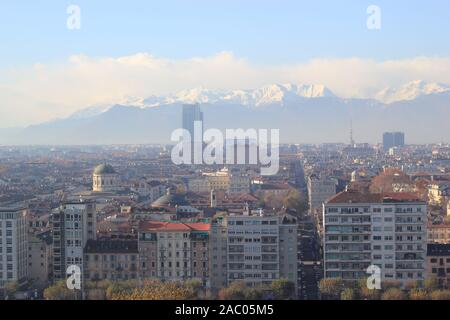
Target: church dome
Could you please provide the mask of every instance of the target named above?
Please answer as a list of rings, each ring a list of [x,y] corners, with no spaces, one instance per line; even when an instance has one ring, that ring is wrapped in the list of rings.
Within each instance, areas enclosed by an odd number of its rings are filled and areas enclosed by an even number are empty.
[[[152,207],[156,208],[167,207],[184,206],[189,205],[189,204],[184,195],[180,194],[176,194],[172,193],[169,191],[166,195],[162,196],[152,203]]]
[[[114,168],[111,165],[107,164],[102,164],[98,166],[94,169],[94,174],[97,175],[112,174],[116,174],[116,172]]]

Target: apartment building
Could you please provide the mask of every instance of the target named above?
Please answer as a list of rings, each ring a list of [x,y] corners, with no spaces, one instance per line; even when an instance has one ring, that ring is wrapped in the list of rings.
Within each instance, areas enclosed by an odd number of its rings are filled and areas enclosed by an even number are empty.
[[[27,208],[17,207],[12,208],[0,208],[0,288],[3,288],[8,283],[14,282],[22,284],[26,281],[27,273],[27,231],[28,231],[26,218],[27,212]]]
[[[244,281],[248,286],[253,287],[269,284],[274,280],[281,278],[286,278],[297,284],[297,225],[296,220],[285,216],[281,217],[274,215],[267,215],[262,211],[253,211],[238,215],[231,215],[227,217],[227,286],[235,281]]]
[[[231,173],[228,168],[224,168],[216,172],[207,173],[203,173],[202,177],[196,178],[189,180],[188,185],[189,191],[201,193],[207,193],[212,190],[221,191],[225,191],[226,193],[233,194],[246,193],[250,192],[250,177],[245,174],[235,173]]]
[[[138,246],[140,262],[140,271],[143,278],[147,278],[156,277],[162,280],[173,281],[179,281],[191,279],[197,279],[201,281],[205,287],[209,287],[209,242],[210,224],[206,223],[190,223],[172,222],[144,221],[139,224]]]
[[[357,280],[367,276],[366,270],[371,265],[380,266],[382,279],[406,281],[411,280],[424,280],[426,273],[426,246],[427,206],[416,195],[408,193],[377,194],[363,193],[356,191],[344,191],[327,201],[323,208],[324,234],[323,240],[325,277],[340,278],[347,280]]]
[[[450,224],[446,223],[441,223],[443,224],[429,224],[427,230],[428,238],[428,242],[431,243],[435,243],[446,244],[450,243]]]
[[[333,197],[336,193],[336,181],[333,179],[321,177],[315,174],[311,174],[313,175],[308,176],[307,182],[308,196],[308,201],[310,212],[312,213],[316,210],[322,208],[323,203],[325,203],[329,198]]]
[[[138,274],[139,258],[137,240],[113,240],[107,239],[105,240],[88,240],[84,249],[84,269],[85,279],[95,281],[103,280],[105,279],[122,281],[120,280],[138,279]]]
[[[222,288],[227,286],[227,243],[228,239],[227,230],[227,223],[226,214],[224,213],[213,218],[211,222],[210,243],[210,274],[211,288],[216,291]]]
[[[63,204],[58,208],[53,210],[51,219],[53,236],[53,280],[56,281],[67,278],[66,271],[70,265],[76,265],[80,267],[83,275],[83,251],[87,241],[96,239],[96,215],[95,202],[87,201],[82,201],[78,202],[68,202]]]
[[[450,282],[450,244],[438,244],[435,243],[427,245],[427,271],[428,277],[435,277],[438,281],[441,286],[447,286]]]
[[[41,289],[47,287],[50,283],[52,271],[52,238],[50,229],[45,231],[33,233],[28,233],[28,274],[27,278],[33,283],[33,287]]]

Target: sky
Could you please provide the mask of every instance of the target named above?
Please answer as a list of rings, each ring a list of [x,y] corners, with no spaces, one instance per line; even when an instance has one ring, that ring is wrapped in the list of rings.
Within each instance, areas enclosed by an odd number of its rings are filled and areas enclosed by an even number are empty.
[[[313,1],[289,0],[129,0],[125,1],[87,0],[58,1],[52,0],[1,0],[0,6],[0,127],[22,126],[66,116],[80,109],[93,105],[114,102],[124,96],[163,94],[200,86],[216,89],[251,88],[274,82],[300,82],[325,84],[339,95],[347,97],[366,97],[387,86],[398,86],[408,81],[421,80],[450,83],[450,2],[446,0],[340,0],[317,0]],[[367,7],[377,5],[381,11],[381,29],[373,30],[367,29]],[[80,7],[80,30],[67,29],[67,9],[71,4]]]

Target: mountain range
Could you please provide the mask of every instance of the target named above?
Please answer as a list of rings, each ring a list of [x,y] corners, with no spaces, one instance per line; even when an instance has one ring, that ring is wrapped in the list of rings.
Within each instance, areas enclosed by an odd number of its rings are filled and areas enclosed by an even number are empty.
[[[223,130],[227,128],[253,128],[280,129],[281,142],[294,143],[348,142],[351,122],[356,142],[380,142],[383,131],[405,131],[407,142],[413,143],[450,142],[450,89],[449,85],[419,81],[414,81],[397,88],[386,88],[371,97],[354,99],[340,98],[324,85],[286,84],[274,84],[251,90],[209,90],[205,88],[196,88],[165,96],[137,97],[127,97],[110,105],[95,106],[83,109],[66,118],[24,128],[0,129],[0,144],[18,145],[41,144],[49,145],[170,143],[170,133],[181,125],[181,108],[184,103],[200,103],[204,114],[205,128],[217,128]]]

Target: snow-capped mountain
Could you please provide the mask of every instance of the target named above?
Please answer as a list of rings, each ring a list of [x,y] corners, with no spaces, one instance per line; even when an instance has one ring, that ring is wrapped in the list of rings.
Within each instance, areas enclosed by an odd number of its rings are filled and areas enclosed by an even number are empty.
[[[450,92],[450,88],[448,85],[437,83],[428,83],[424,81],[419,80],[410,82],[398,88],[386,88],[381,91],[376,95],[376,99],[385,103],[390,104],[394,102],[403,101],[410,101],[415,99],[421,96],[435,94],[440,94]]]
[[[200,87],[188,90],[184,90],[174,94],[165,96],[153,96],[143,99],[128,97],[116,103],[123,105],[128,105],[142,107],[152,107],[171,104],[196,103],[208,104],[223,103],[228,103],[237,104],[249,107],[261,107],[267,105],[279,104],[283,105],[286,102],[294,102],[299,99],[310,99],[336,96],[330,90],[323,85],[287,84],[271,84],[252,90],[210,90],[204,87]]]
[[[351,118],[354,125],[354,133],[358,141],[378,142],[383,131],[401,130],[406,133],[410,142],[427,143],[435,141],[447,141],[450,136],[450,128],[447,123],[450,116],[450,90],[448,86],[416,81],[396,89],[392,88],[384,90],[379,94],[379,99],[390,102],[388,108],[386,103],[372,99],[362,99],[342,98],[335,96],[325,86],[315,85],[274,84],[251,90],[214,91],[203,88],[182,91],[175,94],[165,96],[135,97],[126,97],[108,105],[100,105],[82,110],[65,119],[59,119],[21,129],[1,130],[0,143],[9,144],[91,144],[168,143],[173,131],[181,125],[182,103],[200,103],[204,116],[206,127],[224,130],[228,128],[272,128],[281,129],[281,142],[303,142],[346,141],[348,137],[348,127]]]

